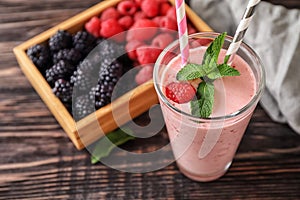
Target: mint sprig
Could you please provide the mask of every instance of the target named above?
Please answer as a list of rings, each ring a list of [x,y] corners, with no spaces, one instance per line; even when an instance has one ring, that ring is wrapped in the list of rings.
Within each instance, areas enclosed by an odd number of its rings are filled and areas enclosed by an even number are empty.
[[[216,79],[228,76],[238,76],[240,75],[239,71],[233,68],[227,64],[227,60],[226,57],[222,64],[218,64],[218,58],[226,37],[226,31],[215,38],[213,42],[209,46],[204,54],[202,64],[189,63],[182,68],[176,75],[177,80],[182,81],[187,81],[196,79],[200,79],[202,80],[198,86],[197,91],[197,100],[191,101],[191,109],[192,115],[199,117],[208,118],[211,114],[213,109],[214,99],[214,87],[213,83]]]
[[[122,129],[118,129],[107,134],[97,142],[92,152],[91,159],[91,163],[94,164],[98,162],[103,158],[108,156],[115,147],[125,143],[130,140],[136,139],[132,136],[127,134],[128,133],[132,133],[132,131],[131,130],[127,128],[122,128],[125,130],[123,131]]]
[[[210,115],[211,115],[214,101],[214,85],[211,83],[207,83],[203,81],[203,82],[200,83],[197,90],[197,94],[202,97],[201,98],[193,101],[191,101],[192,113],[192,115],[198,116],[207,117]]]

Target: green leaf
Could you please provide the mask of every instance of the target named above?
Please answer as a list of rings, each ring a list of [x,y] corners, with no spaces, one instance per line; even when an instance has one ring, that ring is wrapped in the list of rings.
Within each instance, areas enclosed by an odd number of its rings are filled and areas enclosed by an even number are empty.
[[[210,72],[209,73],[207,76],[209,79],[214,80],[222,77],[229,76],[239,76],[240,74],[240,72],[239,71],[224,63],[222,64],[221,64],[216,67],[213,67],[216,69],[214,69]]]
[[[237,70],[231,67],[231,66],[224,63],[219,65],[218,64],[218,69],[220,74],[222,77],[229,76],[239,76],[240,74],[241,73]]]
[[[190,64],[185,65],[177,74],[176,76],[177,80],[181,81],[190,80],[191,80],[202,77],[206,75],[206,72],[204,70],[202,65],[189,63]]]
[[[217,63],[219,54],[223,45],[225,38],[227,34],[226,31],[215,38],[214,40],[207,49],[204,55],[202,64],[204,65],[208,68],[210,68],[212,64]]]
[[[227,64],[229,60],[231,55],[226,55],[224,59],[224,63]]]
[[[220,74],[217,64],[218,63],[214,63],[211,68],[211,71],[206,75],[209,79],[214,80],[222,77]]]
[[[132,136],[127,134],[128,133],[132,133],[132,131],[128,129],[123,129],[126,131],[125,132],[121,129],[116,129],[118,130],[109,133],[104,137],[99,140],[93,150],[91,157],[91,163],[94,164],[98,162],[103,158],[108,156],[110,153],[115,147],[125,143],[130,140],[136,139]]]
[[[199,117],[206,118],[210,116],[212,112],[214,101],[214,85],[211,83],[201,82],[198,87],[197,92],[198,96],[200,96],[200,99],[193,101],[191,101],[191,105],[192,115]]]

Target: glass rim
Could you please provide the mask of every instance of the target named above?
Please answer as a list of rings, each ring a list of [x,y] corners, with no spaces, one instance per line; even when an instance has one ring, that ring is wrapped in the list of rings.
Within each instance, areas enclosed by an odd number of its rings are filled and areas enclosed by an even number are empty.
[[[208,121],[217,121],[227,119],[231,119],[244,113],[252,107],[257,101],[261,97],[263,90],[265,86],[265,72],[264,67],[260,58],[256,52],[247,44],[244,42],[242,42],[240,48],[245,49],[245,51],[250,53],[250,58],[255,60],[255,63],[258,63],[260,67],[258,67],[260,72],[260,78],[258,87],[255,94],[249,102],[244,106],[235,112],[226,115],[214,117],[206,117],[208,118],[197,117],[191,114],[185,112],[179,109],[172,105],[163,92],[160,88],[157,82],[158,76],[159,63],[170,49],[180,44],[179,43],[178,39],[169,45],[162,51],[154,65],[153,76],[153,82],[156,90],[160,99],[171,109],[180,114],[188,117],[195,121],[205,122]],[[195,33],[188,36],[189,39],[197,37],[208,38],[213,38],[217,37],[220,33],[214,32],[201,32],[199,33]],[[226,40],[231,43],[233,39],[233,37],[227,35],[225,39]]]

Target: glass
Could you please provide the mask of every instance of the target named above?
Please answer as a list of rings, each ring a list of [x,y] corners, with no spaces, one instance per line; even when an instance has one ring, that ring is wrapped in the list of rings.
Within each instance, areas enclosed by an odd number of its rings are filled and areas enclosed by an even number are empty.
[[[164,93],[166,78],[170,74],[176,74],[179,68],[175,69],[168,65],[171,61],[180,55],[179,44],[176,40],[163,51],[155,63],[153,79],[156,91],[158,95],[165,122],[173,152],[178,168],[183,174],[191,179],[198,181],[210,181],[218,179],[225,174],[231,164],[242,137],[249,123],[250,119],[263,91],[265,83],[264,70],[261,62],[257,54],[246,44],[242,42],[241,46],[233,60],[239,57],[247,63],[253,73],[255,89],[249,102],[229,114],[225,114],[226,106],[224,106],[223,114],[207,118],[201,118],[193,116],[187,111],[184,105],[176,105],[167,99]],[[189,36],[190,53],[194,49],[204,48],[206,43],[213,40],[219,33],[197,33]],[[232,41],[231,37],[227,36],[222,49],[227,49]]]

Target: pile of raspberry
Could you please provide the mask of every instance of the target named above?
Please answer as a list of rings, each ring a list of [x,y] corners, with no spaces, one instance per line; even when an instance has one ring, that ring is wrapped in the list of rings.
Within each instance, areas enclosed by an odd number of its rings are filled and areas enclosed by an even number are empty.
[[[167,0],[125,0],[120,2],[114,7],[107,8],[102,12],[100,16],[96,16],[90,19],[85,25],[85,29],[90,33],[97,38],[111,38],[117,42],[124,44],[129,58],[133,61],[135,66],[140,69],[135,78],[136,84],[141,84],[151,79],[152,78],[153,66],[157,58],[163,49],[177,38],[176,30],[177,32],[176,12],[175,7]],[[196,32],[196,29],[188,22],[188,30],[189,34]]]

